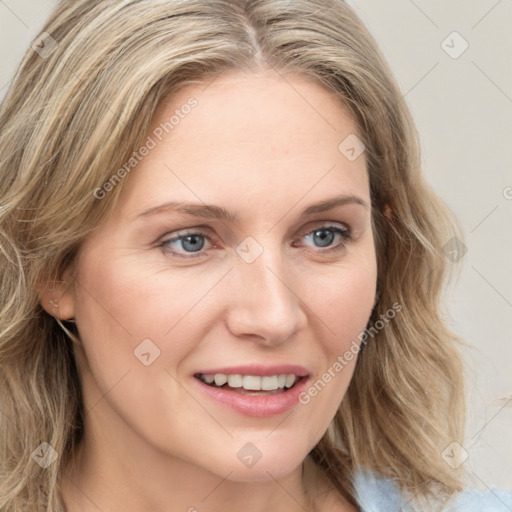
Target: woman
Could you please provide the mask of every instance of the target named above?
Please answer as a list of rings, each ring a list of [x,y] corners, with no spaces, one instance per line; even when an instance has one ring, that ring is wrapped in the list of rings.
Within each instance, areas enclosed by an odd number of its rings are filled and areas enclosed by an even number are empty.
[[[405,103],[377,46],[353,11],[342,1],[77,0],[60,2],[26,56],[1,108],[2,337],[0,343],[2,434],[0,508],[6,512],[22,510],[74,511],[113,510],[162,511],[287,510],[465,510],[464,500],[493,511],[512,507],[511,495],[501,491],[479,495],[465,489],[461,464],[447,464],[442,451],[463,444],[463,391],[457,338],[441,321],[439,298],[446,271],[443,246],[458,233],[454,219],[421,177],[417,135]]]

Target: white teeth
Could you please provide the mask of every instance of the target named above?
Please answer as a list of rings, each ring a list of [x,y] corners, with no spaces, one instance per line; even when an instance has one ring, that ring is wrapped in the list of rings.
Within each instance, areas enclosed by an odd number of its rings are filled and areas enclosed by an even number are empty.
[[[214,382],[215,375],[204,375],[203,378],[206,383],[211,384]]]
[[[251,391],[274,391],[280,389],[292,387],[298,379],[294,374],[284,374],[262,377],[258,376],[234,374],[234,375],[217,374],[213,375],[207,375],[201,374],[200,379],[204,382],[220,387],[227,383],[230,388],[242,388]]]
[[[243,376],[242,383],[242,387],[247,390],[261,390],[261,377],[257,376]]]
[[[227,381],[229,386],[233,388],[237,388],[242,387],[242,375],[237,374],[235,375],[231,375],[227,376]]]
[[[296,379],[294,374],[288,374],[286,377],[285,386],[287,387],[291,387],[294,383]]]
[[[224,385],[227,381],[227,376],[222,374],[215,374],[214,378],[215,384],[216,386],[220,386]]]
[[[264,390],[274,390],[278,389],[278,376],[266,376],[261,378],[261,389]]]

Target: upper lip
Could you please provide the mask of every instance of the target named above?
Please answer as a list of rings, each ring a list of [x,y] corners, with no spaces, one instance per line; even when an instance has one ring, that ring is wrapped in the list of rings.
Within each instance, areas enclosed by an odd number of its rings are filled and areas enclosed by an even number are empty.
[[[299,377],[304,377],[309,375],[308,370],[303,366],[291,364],[268,365],[258,364],[245,364],[245,365],[211,368],[205,369],[195,372],[195,374],[212,375],[218,374],[231,375],[242,374],[240,375],[263,376],[270,376],[286,374],[293,374]]]

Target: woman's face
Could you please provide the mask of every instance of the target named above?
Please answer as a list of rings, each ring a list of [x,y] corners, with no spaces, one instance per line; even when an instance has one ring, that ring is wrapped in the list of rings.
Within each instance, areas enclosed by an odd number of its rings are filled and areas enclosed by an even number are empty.
[[[348,387],[357,359],[342,358],[365,328],[373,307],[376,289],[376,259],[372,229],[369,187],[364,155],[354,143],[357,129],[346,108],[317,83],[296,75],[282,76],[269,73],[255,75],[225,74],[208,85],[186,87],[158,108],[148,133],[146,156],[127,174],[125,188],[113,214],[84,242],[76,264],[76,280],[60,300],[61,307],[75,317],[82,345],[76,354],[83,387],[87,436],[107,451],[129,446],[142,462],[148,453],[188,463],[230,480],[249,481],[283,477],[297,467],[326,431]]]

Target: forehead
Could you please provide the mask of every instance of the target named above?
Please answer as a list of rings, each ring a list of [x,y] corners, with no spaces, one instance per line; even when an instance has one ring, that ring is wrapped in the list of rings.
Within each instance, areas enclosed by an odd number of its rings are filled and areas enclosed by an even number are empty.
[[[233,73],[218,77],[211,82],[186,87],[161,102],[156,110],[147,134],[154,142],[154,147],[139,163],[129,177],[121,202],[132,212],[139,206],[151,207],[152,203],[172,200],[216,203],[237,202],[237,208],[275,206],[274,198],[291,204],[307,193],[312,201],[334,193],[356,194],[369,199],[368,184],[364,152],[356,160],[350,160],[340,149],[340,144],[349,137],[357,136],[358,128],[346,105],[331,92],[313,79],[299,75],[281,75],[273,71],[252,75]]]
[[[232,128],[244,128],[244,132],[238,132],[238,138],[248,142],[247,134],[256,132],[260,129],[269,131],[268,135],[278,142],[280,133],[290,141],[306,133],[309,137],[313,131],[320,131],[324,136],[326,131],[350,130],[351,133],[357,133],[358,129],[354,119],[345,103],[316,79],[303,75],[294,73],[280,74],[273,70],[266,70],[256,73],[229,72],[198,85],[186,86],[170,97],[163,99],[158,106],[153,117],[152,124],[154,128],[169,121],[171,114],[183,108],[191,97],[197,100],[199,108],[194,108],[192,120],[186,124],[193,124],[196,130],[201,124],[203,128],[213,131],[209,135],[220,135]],[[185,129],[175,126],[172,131],[174,136],[188,133]],[[259,133],[259,139],[264,140],[264,133]],[[295,137],[290,137],[290,130],[293,130]]]

